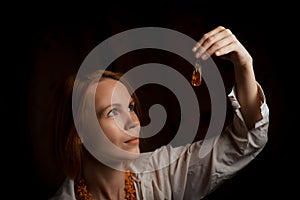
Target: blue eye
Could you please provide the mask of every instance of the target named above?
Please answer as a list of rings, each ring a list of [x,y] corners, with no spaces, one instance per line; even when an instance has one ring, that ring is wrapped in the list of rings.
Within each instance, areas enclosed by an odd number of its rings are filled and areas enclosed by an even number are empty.
[[[117,115],[118,115],[118,110],[114,108],[115,109],[110,110],[107,115],[109,117],[113,117]]]
[[[128,109],[129,113],[130,111],[134,111],[134,104],[133,103],[129,105]]]

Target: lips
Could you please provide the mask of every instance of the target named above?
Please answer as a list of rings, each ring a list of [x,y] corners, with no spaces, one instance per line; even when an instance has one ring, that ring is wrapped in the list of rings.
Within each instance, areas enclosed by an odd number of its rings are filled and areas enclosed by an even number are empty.
[[[135,137],[130,139],[126,141],[125,142],[125,143],[132,144],[138,144],[139,142],[139,138],[137,137]]]

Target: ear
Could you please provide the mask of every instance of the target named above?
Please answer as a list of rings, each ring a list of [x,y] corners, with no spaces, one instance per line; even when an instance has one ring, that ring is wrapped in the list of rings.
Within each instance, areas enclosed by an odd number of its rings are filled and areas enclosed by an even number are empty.
[[[78,145],[82,145],[83,143],[83,139],[81,139],[78,135],[77,133],[76,142]]]

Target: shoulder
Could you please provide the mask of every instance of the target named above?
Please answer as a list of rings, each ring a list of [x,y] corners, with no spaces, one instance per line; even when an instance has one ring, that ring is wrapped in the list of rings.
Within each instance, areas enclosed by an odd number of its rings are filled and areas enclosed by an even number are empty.
[[[68,178],[66,178],[60,187],[54,195],[47,200],[76,200],[75,196],[74,187],[74,181],[72,179]]]

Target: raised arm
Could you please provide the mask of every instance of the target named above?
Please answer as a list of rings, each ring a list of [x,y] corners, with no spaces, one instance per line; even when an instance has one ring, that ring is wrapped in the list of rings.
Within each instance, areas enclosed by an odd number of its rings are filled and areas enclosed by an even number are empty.
[[[260,106],[261,104],[258,92],[258,86],[255,78],[255,74],[253,68],[253,61],[251,56],[249,53],[230,30],[225,28],[222,26],[218,26],[218,27],[207,33],[203,35],[203,36],[195,46],[193,50],[195,53],[196,58],[201,58],[205,61],[209,56],[214,55],[224,59],[230,60],[234,64],[235,78],[235,83],[237,98],[241,106],[240,109],[246,124],[249,129],[254,127],[255,122],[262,118],[260,111]]]

